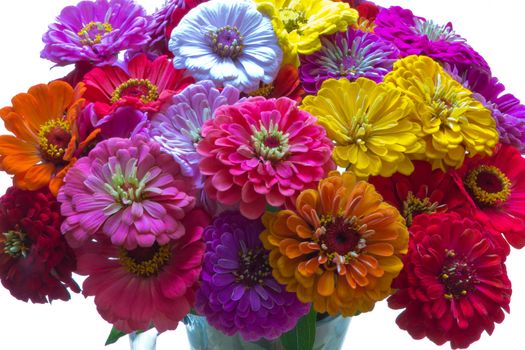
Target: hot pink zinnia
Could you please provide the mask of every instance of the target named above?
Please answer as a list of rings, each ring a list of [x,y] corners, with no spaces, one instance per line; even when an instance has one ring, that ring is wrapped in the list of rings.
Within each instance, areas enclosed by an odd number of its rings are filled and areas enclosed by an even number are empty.
[[[113,244],[130,249],[141,247],[150,247],[157,243],[161,245],[167,244],[172,239],[178,239],[186,233],[181,221],[195,203],[193,181],[181,174],[180,167],[169,154],[160,153],[160,145],[139,135],[131,139],[113,138],[100,143],[85,157],[78,160],[65,176],[65,184],[61,189],[57,198],[61,205],[62,216],[66,217],[61,229],[72,246],[78,246],[91,236],[101,233],[110,238]]]
[[[323,128],[316,124],[316,118],[304,111],[298,110],[296,102],[288,98],[268,99],[258,97],[230,106],[223,106],[216,110],[215,118],[206,122],[202,129],[203,140],[198,144],[197,150],[203,157],[199,167],[205,178],[205,189],[211,197],[226,205],[240,203],[240,212],[249,219],[257,219],[264,211],[267,203],[272,206],[279,207],[293,199],[302,189],[313,188],[326,173],[334,167],[331,157],[332,144]]]
[[[209,224],[209,216],[202,210],[196,209],[187,214],[183,221],[186,231],[185,235],[164,245],[155,244],[148,248],[139,247],[132,250],[114,246],[105,236],[99,236],[90,240],[76,251],[78,262],[78,273],[88,276],[83,284],[83,295],[88,296],[95,296],[95,303],[101,316],[120,330],[127,333],[134,331],[147,329],[152,325],[160,332],[176,328],[178,323],[190,311],[195,299],[195,286],[200,274],[205,245],[201,239],[203,228]]]

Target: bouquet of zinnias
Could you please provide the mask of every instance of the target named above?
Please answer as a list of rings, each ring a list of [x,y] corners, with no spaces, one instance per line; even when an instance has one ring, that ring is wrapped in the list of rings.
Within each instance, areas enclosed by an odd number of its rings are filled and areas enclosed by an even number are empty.
[[[502,321],[509,310],[511,287],[504,265],[511,246],[518,249],[525,245],[525,161],[521,156],[525,131],[525,107],[492,75],[486,61],[452,30],[452,24],[438,25],[399,7],[381,8],[368,1],[294,0],[172,0],[152,15],[131,0],[97,0],[66,7],[42,38],[45,44],[41,56],[61,66],[76,65],[68,76],[16,95],[0,115],[11,134],[0,136],[0,169],[13,176],[13,185],[0,200],[0,280],[16,299],[38,303],[70,299],[70,291],[93,297],[99,314],[114,326],[113,335],[156,329],[160,332],[175,329],[181,320],[201,316],[214,329],[247,342],[274,341],[286,349],[313,349],[316,321],[372,311],[375,303],[388,297],[389,307],[402,310],[396,324],[417,339],[426,337],[439,345],[449,341],[453,348],[465,348]],[[73,273],[86,276],[82,288],[73,280]]]

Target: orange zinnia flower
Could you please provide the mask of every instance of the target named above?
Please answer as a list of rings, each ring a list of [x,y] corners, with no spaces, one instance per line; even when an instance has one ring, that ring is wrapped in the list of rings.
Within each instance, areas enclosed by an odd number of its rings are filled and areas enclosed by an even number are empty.
[[[351,316],[358,312],[370,311],[376,302],[390,295],[392,281],[399,273],[403,266],[399,255],[407,253],[408,241],[408,232],[404,221],[397,209],[383,201],[372,185],[363,181],[357,181],[355,175],[349,172],[342,174],[333,171],[328,178],[321,180],[317,190],[310,189],[302,192],[296,200],[296,211],[284,210],[274,213],[266,213],[263,219],[266,230],[260,235],[265,247],[270,250],[270,264],[273,269],[273,275],[279,283],[288,285],[286,290],[296,292],[302,302],[313,302],[314,309],[318,312],[334,315],[340,313],[344,316]]]
[[[82,83],[74,89],[67,83],[60,81],[56,81],[49,84],[41,84],[31,87],[28,92],[16,95],[12,100],[12,107],[6,107],[0,110],[0,116],[4,121],[6,129],[10,131],[15,135],[0,135],[0,167],[8,173],[14,175],[14,183],[16,187],[27,190],[36,190],[49,184],[50,191],[56,195],[62,182],[63,176],[56,176],[72,161],[75,154],[80,149],[95,136],[96,131],[80,144],[76,122],[84,102],[82,95],[85,89]]]

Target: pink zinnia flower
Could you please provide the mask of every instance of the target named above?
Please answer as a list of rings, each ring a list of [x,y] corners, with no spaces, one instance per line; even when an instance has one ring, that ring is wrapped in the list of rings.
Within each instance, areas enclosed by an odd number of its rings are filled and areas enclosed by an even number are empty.
[[[61,188],[57,200],[62,203],[62,215],[66,217],[61,229],[71,245],[78,246],[95,234],[101,233],[110,238],[113,244],[130,249],[141,247],[151,247],[156,243],[161,245],[166,244],[172,239],[178,239],[186,233],[181,221],[187,212],[193,208],[195,202],[193,181],[181,174],[180,167],[170,155],[161,153],[159,144],[138,135],[132,139],[112,138],[100,143],[85,157],[78,160],[65,177],[65,185]]]
[[[88,296],[95,296],[95,303],[101,316],[120,330],[127,333],[134,331],[148,329],[151,324],[160,332],[176,328],[178,323],[190,311],[195,299],[195,283],[199,278],[205,245],[201,239],[204,227],[210,222],[209,217],[204,211],[197,209],[187,214],[183,221],[187,234],[164,245],[155,244],[148,248],[139,247],[132,250],[114,246],[106,237],[100,236],[90,240],[76,251],[78,262],[78,273],[87,277],[83,285],[83,295]]]
[[[107,66],[94,69],[85,76],[84,80],[87,89],[84,97],[90,102],[96,103],[96,112],[100,115],[104,116],[109,114],[117,108],[124,105],[130,105],[142,111],[159,111],[163,103],[174,94],[179,92],[194,81],[191,77],[184,77],[185,70],[175,70],[166,56],[161,56],[152,61],[144,54],[140,54],[129,61],[125,61],[121,66]]]
[[[318,181],[330,170],[334,167],[331,157],[332,143],[327,137],[324,129],[316,123],[316,118],[304,111],[298,110],[296,102],[288,98],[267,99],[258,96],[232,106],[222,106],[215,111],[215,118],[206,122],[202,129],[203,140],[198,144],[197,150],[203,157],[199,167],[205,177],[205,190],[213,198],[226,205],[231,205],[240,202],[240,212],[248,218],[254,219],[263,214],[266,204],[276,207],[282,207],[286,202],[290,203],[303,189],[315,187]]]

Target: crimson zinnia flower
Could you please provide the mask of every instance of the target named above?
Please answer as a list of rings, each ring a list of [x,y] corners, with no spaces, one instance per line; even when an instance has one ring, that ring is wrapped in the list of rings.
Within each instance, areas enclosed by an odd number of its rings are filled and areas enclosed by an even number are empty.
[[[429,214],[437,212],[457,212],[463,216],[470,216],[474,208],[468,198],[456,183],[451,175],[438,169],[432,170],[431,164],[425,161],[414,161],[414,172],[409,176],[397,173],[390,177],[372,176],[368,181],[375,186],[376,190],[383,196],[384,200],[397,208],[401,214],[406,219],[407,227],[411,225],[413,220],[417,215],[424,214]]]
[[[466,159],[462,168],[454,172],[454,176],[457,182],[468,196],[469,200],[477,207],[476,218],[492,229],[497,234],[503,234],[509,243],[514,247],[518,249],[525,247],[525,161],[518,150],[512,146],[500,144],[491,157],[478,157]]]
[[[408,331],[414,339],[427,338],[440,345],[450,340],[452,348],[465,348],[480,338],[483,331],[491,334],[494,329],[494,323],[501,323],[505,316],[503,309],[508,313],[511,293],[511,284],[506,272],[504,250],[501,246],[497,236],[490,235],[480,223],[466,218],[462,218],[456,213],[440,213],[428,215],[420,215],[414,221],[410,229],[411,236],[408,253],[403,260],[404,268],[398,278],[393,282],[392,288],[399,290],[387,300],[392,309],[405,309],[398,317],[396,321],[400,328]]]
[[[79,288],[72,278],[72,272],[76,267],[75,257],[60,232],[61,217],[60,212],[60,206],[48,189],[43,189],[39,191],[25,191],[11,186],[0,200],[0,279],[4,287],[8,289],[15,298],[25,301],[30,300],[34,303],[46,303],[56,299],[69,300],[70,296],[67,287],[78,294]]]

